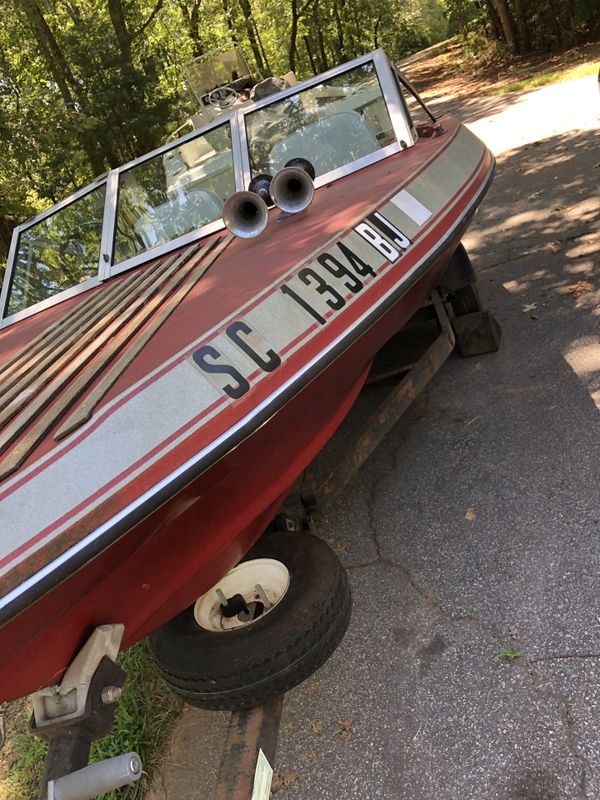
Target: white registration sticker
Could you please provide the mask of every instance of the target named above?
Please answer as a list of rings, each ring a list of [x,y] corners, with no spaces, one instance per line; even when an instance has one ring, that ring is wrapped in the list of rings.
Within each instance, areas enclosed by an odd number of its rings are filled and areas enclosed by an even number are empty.
[[[273,770],[261,748],[259,751],[255,773],[252,797],[251,800],[269,800],[271,786],[273,774]]]

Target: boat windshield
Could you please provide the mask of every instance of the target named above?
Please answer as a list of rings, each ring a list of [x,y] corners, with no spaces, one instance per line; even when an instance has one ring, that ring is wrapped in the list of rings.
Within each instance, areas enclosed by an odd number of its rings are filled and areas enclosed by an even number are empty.
[[[245,120],[251,171],[252,175],[264,173],[273,174],[284,166],[291,158],[300,157],[307,159],[313,164],[317,177],[365,157],[396,141],[396,137],[373,62],[369,61],[320,83],[245,114]]]
[[[109,172],[106,176],[14,230],[1,299],[0,328],[124,271],[223,228],[222,212],[225,201],[237,191],[247,188],[252,177],[262,173],[273,175],[292,158],[305,158],[315,166],[317,187],[412,145],[417,139],[399,85],[386,55],[378,49],[347,64],[266,97],[266,86],[255,93],[262,98],[229,107],[228,96],[215,95],[215,82],[228,81],[227,88],[245,85],[247,65],[229,52],[219,55],[213,72],[206,73],[194,60],[196,88],[211,107],[220,97],[225,106],[211,123]]]
[[[223,52],[213,51],[186,63],[183,69],[186,81],[198,103],[205,105],[209,103],[207,96],[216,89],[223,86],[232,86],[232,88],[242,88],[253,82],[250,76],[250,70],[243,54],[239,48],[234,48]],[[207,60],[208,56],[212,57]]]
[[[113,264],[117,264],[155,247],[169,242],[221,218],[223,203],[235,190],[231,129],[228,121],[209,131],[161,152],[122,172],[119,176],[119,184]]]
[[[18,238],[6,309],[7,315],[14,314],[96,276],[98,269],[106,187],[102,184],[60,208],[49,216],[21,231]]]

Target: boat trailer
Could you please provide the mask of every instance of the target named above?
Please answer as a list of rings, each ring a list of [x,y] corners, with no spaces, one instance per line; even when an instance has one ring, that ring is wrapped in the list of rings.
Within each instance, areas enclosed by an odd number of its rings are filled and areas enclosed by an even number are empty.
[[[423,390],[456,347],[463,356],[474,356],[498,350],[501,334],[500,327],[490,312],[482,309],[475,284],[476,276],[464,247],[459,245],[438,287],[412,320],[378,353],[366,385],[395,379],[395,383],[381,403],[365,422],[355,442],[340,454],[335,469],[320,481],[309,469],[296,484],[272,525],[276,530],[297,531],[313,527],[315,512],[326,509],[348,484],[390,430]],[[143,764],[138,754],[134,752],[88,765],[91,742],[110,733],[118,700],[126,675],[115,662],[123,632],[123,625],[103,625],[96,629],[67,670],[60,685],[32,694],[33,713],[30,732],[48,741],[49,746],[38,800],[88,800],[140,780]],[[269,800],[283,701],[283,697],[277,697],[256,708],[232,712],[213,800]]]

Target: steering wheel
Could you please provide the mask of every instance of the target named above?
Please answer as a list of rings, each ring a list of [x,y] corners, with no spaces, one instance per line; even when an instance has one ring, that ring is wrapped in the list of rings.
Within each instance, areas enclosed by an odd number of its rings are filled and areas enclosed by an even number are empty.
[[[230,86],[225,86],[216,88],[208,94],[208,100],[209,104],[218,109],[223,110],[233,105],[239,97],[238,93]]]

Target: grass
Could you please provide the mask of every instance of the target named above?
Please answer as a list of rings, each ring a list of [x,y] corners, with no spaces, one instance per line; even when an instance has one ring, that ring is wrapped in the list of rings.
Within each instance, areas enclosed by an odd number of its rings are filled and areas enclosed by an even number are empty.
[[[597,63],[586,63],[574,67],[568,68],[555,72],[535,75],[509,84],[500,86],[492,90],[491,94],[504,94],[525,89],[537,88],[541,86],[564,81],[572,80],[597,73],[599,67]]]
[[[138,783],[106,795],[106,800],[132,800],[143,796],[151,781],[162,756],[167,740],[181,707],[179,703],[163,684],[149,650],[147,642],[143,641],[119,655],[118,662],[127,674],[122,696],[117,706],[115,724],[112,734],[92,744],[90,762],[112,757],[134,750],[141,756],[144,767],[144,774]],[[46,749],[45,743],[27,733],[29,709],[23,707],[5,746],[7,753],[3,754],[4,770],[0,774],[0,798],[10,798],[14,800],[28,800],[37,795]]]
[[[509,648],[503,648],[495,657],[496,660],[506,659],[507,661],[511,663],[515,660],[524,656],[524,652],[520,650],[516,651]]]

